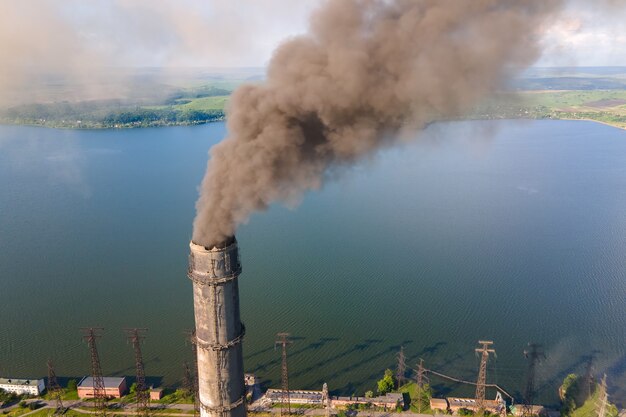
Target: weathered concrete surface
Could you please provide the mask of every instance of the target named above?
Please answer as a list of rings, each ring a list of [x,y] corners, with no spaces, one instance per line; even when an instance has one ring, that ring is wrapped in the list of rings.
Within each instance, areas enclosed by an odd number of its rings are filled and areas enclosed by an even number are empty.
[[[198,369],[198,385],[201,417],[246,417],[245,390],[242,351],[242,337],[245,330],[240,320],[238,285],[238,276],[241,271],[237,243],[235,238],[221,246],[209,249],[191,242],[188,274],[193,283]]]

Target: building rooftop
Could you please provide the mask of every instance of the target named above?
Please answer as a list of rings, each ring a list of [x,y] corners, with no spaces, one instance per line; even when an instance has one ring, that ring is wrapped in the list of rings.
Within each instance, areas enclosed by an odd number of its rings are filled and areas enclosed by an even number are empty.
[[[294,390],[289,390],[289,395],[291,399],[300,399],[317,400],[321,401],[322,397],[322,391]],[[277,389],[268,389],[266,396],[271,399],[281,399],[283,394],[283,390]]]
[[[334,397],[332,398],[341,401],[369,402],[377,402],[395,403],[404,399],[402,393],[388,393],[384,396],[380,396],[371,398],[361,397]]]
[[[105,388],[118,388],[124,381],[126,377],[103,377],[104,384]],[[94,385],[92,377],[84,377],[77,386],[80,388],[93,388]]]
[[[22,385],[27,386],[37,386],[39,381],[41,380],[37,379],[27,379],[5,378],[0,378],[0,384]]]

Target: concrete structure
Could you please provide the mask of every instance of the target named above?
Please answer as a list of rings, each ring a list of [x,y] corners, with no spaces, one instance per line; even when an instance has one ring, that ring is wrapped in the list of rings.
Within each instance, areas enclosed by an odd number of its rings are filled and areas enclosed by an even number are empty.
[[[45,384],[43,379],[24,379],[4,378],[0,378],[0,389],[20,395],[26,394],[36,396],[40,395],[45,389]]]
[[[334,407],[341,408],[346,407],[351,404],[369,404],[374,407],[384,408],[386,410],[404,406],[403,397],[402,393],[388,393],[384,396],[374,397],[373,398],[359,397],[331,397],[331,406]]]
[[[431,398],[430,401],[430,409],[434,411],[435,410],[439,410],[445,413],[448,409],[448,403],[446,399],[440,398]]]
[[[105,388],[105,396],[111,398],[121,398],[127,391],[127,386],[125,377],[103,377]],[[79,383],[77,387],[78,397],[82,399],[87,398],[94,398],[94,383],[92,377],[84,377]]]
[[[251,387],[257,384],[257,379],[255,374],[251,373],[245,373],[244,376],[245,385],[249,387]]]
[[[149,391],[150,396],[150,400],[158,400],[162,399],[163,395],[163,389],[161,388],[153,388],[151,387]]]
[[[242,341],[245,329],[240,320],[238,285],[238,279],[241,269],[236,239],[234,237],[220,245],[209,248],[190,242],[190,252],[188,276],[193,282],[198,372],[198,387],[201,417],[246,417],[245,400],[246,393],[244,379],[242,349]]]
[[[291,404],[311,404],[322,405],[322,401],[323,395],[321,391],[303,390],[289,390],[289,399]],[[264,397],[271,403],[274,404],[281,403],[283,399],[283,389],[268,389]]]
[[[449,411],[454,414],[458,414],[458,411],[463,408],[474,412],[478,412],[478,406],[475,398],[464,398],[448,397],[446,399],[448,403]],[[484,400],[484,406],[486,411],[490,413],[496,414],[500,414],[502,407],[507,407],[503,402],[495,400]]]
[[[531,414],[537,416],[543,416],[547,415],[547,411],[543,406],[539,405],[531,405]],[[523,408],[524,408],[522,404],[518,404],[511,407],[511,413],[515,416],[522,416],[524,411]]]

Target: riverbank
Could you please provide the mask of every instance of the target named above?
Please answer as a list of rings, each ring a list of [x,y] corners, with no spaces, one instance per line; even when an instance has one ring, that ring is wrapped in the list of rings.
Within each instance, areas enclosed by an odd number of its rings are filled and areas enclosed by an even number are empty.
[[[13,125],[24,125],[64,129],[127,129],[153,127],[190,126],[222,121],[226,119],[226,108],[229,96],[224,94],[216,96],[201,96],[190,99],[177,99],[166,105],[153,105],[119,106],[119,103],[103,102],[75,103],[54,103],[30,105],[13,108],[0,114],[0,124]],[[591,121],[626,130],[626,90],[575,90],[561,91],[532,90],[526,91],[499,93],[480,104],[458,119],[469,120],[580,120]]]

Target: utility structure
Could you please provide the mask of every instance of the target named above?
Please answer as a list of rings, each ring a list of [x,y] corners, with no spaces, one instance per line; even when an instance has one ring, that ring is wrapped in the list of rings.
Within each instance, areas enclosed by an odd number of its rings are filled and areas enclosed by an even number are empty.
[[[323,383],[322,394],[322,403],[325,409],[325,417],[330,417],[331,415],[331,401],[328,389],[327,383]]]
[[[277,333],[277,338],[275,342],[275,347],[280,344],[282,348],[281,376],[282,388],[281,415],[286,414],[291,414],[290,405],[290,399],[288,379],[287,354],[287,346],[293,342],[289,340],[290,333]]]
[[[59,416],[65,413],[65,409],[62,400],[62,390],[58,382],[52,361],[49,359],[47,362],[48,375],[47,388],[49,395],[55,400],[56,406],[52,415]]]
[[[608,406],[608,396],[606,380],[606,374],[604,374],[599,388],[598,403],[596,404],[597,412],[598,417],[606,417]]]
[[[135,358],[136,382],[136,405],[137,413],[144,416],[149,416],[149,403],[150,397],[149,390],[146,384],[145,377],[145,373],[141,347],[141,343],[145,336],[146,328],[131,328],[125,330],[129,341],[133,347]]]
[[[429,381],[428,377],[425,376],[426,370],[424,367],[424,361],[421,357],[416,371],[417,398],[418,404],[418,413],[422,413],[421,412],[423,397],[423,388],[425,381]]]
[[[584,381],[584,390],[580,390],[580,396],[579,400],[581,404],[585,402],[591,395],[593,391],[595,384],[593,373],[594,372],[594,368],[595,352],[592,352],[587,358]]]
[[[206,247],[190,241],[190,250],[188,276],[193,281],[194,309],[196,330],[195,337],[198,383],[198,397],[201,417],[246,417],[242,345],[245,328],[240,319],[238,281],[241,270],[237,242],[234,236],[221,243]]]
[[[189,396],[193,395],[194,389],[194,385],[192,372],[189,364],[186,360],[183,363],[183,379],[182,383],[183,389]]]
[[[188,341],[190,342],[192,349],[194,365],[193,368],[195,373],[192,373],[187,362],[183,363],[186,370],[185,376],[187,380],[186,386],[188,394],[192,396],[194,400],[194,417],[200,416],[200,401],[198,393],[198,372],[197,349],[197,341],[195,329],[185,331]]]
[[[96,344],[96,339],[101,336],[104,329],[100,327],[89,327],[87,328],[82,328],[83,333],[83,337],[87,342],[90,351],[93,386],[93,397],[95,404],[95,414],[101,416],[106,416],[106,391]]]
[[[404,385],[405,380],[406,366],[406,360],[403,346],[401,346],[399,351],[397,355],[397,362],[396,373],[397,389]]]
[[[493,345],[493,341],[479,341],[480,347],[475,349],[476,353],[481,355],[479,373],[476,385],[476,392],[475,396],[477,413],[480,415],[484,415],[485,405],[485,399],[486,377],[488,359],[491,353],[495,354],[495,350],[491,346]]]
[[[524,355],[529,361],[528,365],[526,386],[524,398],[524,404],[522,408],[522,413],[523,417],[529,417],[533,415],[533,400],[535,392],[536,365],[543,359],[545,359],[545,355],[541,349],[541,345],[534,343],[528,343],[528,350],[524,350]]]

